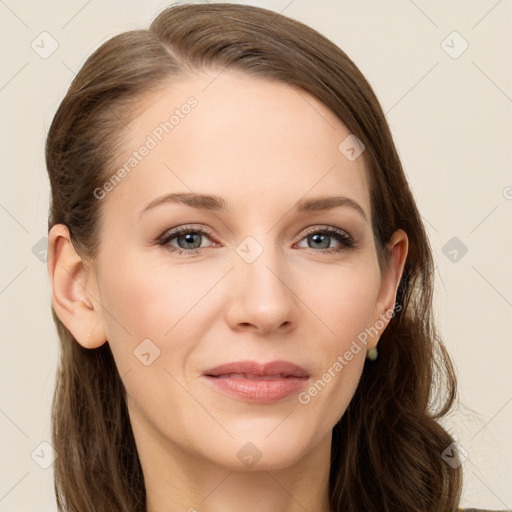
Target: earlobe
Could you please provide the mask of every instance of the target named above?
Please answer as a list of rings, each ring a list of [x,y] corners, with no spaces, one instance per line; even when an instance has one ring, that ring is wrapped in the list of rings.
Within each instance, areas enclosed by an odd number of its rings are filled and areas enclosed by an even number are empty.
[[[90,293],[91,276],[90,271],[73,246],[68,228],[62,224],[57,224],[52,227],[49,234],[48,272],[52,287],[52,305],[59,318],[77,341],[86,348],[96,348],[106,343],[106,335],[101,320],[100,305]]]

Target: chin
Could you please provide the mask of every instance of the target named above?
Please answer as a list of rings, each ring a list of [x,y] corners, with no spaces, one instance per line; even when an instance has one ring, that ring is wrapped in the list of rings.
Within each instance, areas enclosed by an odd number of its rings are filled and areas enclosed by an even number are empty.
[[[234,439],[221,446],[217,445],[216,453],[208,452],[208,458],[215,464],[231,471],[245,472],[270,471],[278,470],[293,466],[309,453],[316,443],[312,442],[305,445],[304,436],[294,436],[284,431],[280,436],[276,431],[268,436],[268,429],[256,437],[246,435],[241,439]]]

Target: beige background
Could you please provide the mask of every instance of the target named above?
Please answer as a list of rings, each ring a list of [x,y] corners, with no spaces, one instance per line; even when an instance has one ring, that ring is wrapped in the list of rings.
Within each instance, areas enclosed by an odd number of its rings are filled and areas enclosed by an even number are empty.
[[[463,504],[497,509],[512,508],[512,448],[510,438],[512,420],[511,345],[512,279],[510,270],[512,221],[511,128],[512,110],[511,42],[512,3],[506,0],[456,1],[396,0],[392,1],[270,0],[246,2],[276,10],[313,26],[344,49],[371,82],[385,110],[405,168],[431,237],[437,266],[436,309],[443,334],[459,374],[462,405],[445,423],[469,456],[464,462],[465,484]],[[1,141],[0,223],[2,235],[0,270],[0,302],[2,338],[0,405],[1,452],[0,511],[55,511],[50,446],[41,443],[50,440],[50,407],[57,357],[57,339],[50,313],[50,288],[43,256],[49,191],[44,161],[44,141],[51,119],[73,76],[90,53],[110,36],[129,29],[146,27],[167,1],[37,1],[0,0],[1,75],[0,79]],[[51,50],[53,44],[59,44],[55,52],[43,59],[40,53]]]

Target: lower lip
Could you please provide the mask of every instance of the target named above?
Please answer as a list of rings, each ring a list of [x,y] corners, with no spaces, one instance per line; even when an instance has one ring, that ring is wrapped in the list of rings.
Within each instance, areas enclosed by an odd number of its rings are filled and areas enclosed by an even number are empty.
[[[242,379],[205,376],[206,379],[217,389],[229,395],[254,403],[269,403],[278,401],[287,397],[294,393],[303,387],[308,379],[307,378],[291,377],[281,378],[269,380]]]

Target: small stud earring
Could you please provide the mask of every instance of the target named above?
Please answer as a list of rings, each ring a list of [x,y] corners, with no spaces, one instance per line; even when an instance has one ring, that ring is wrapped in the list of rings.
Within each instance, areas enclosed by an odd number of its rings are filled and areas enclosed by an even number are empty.
[[[374,361],[378,358],[378,351],[377,347],[372,348],[368,349],[366,356],[367,359]]]

